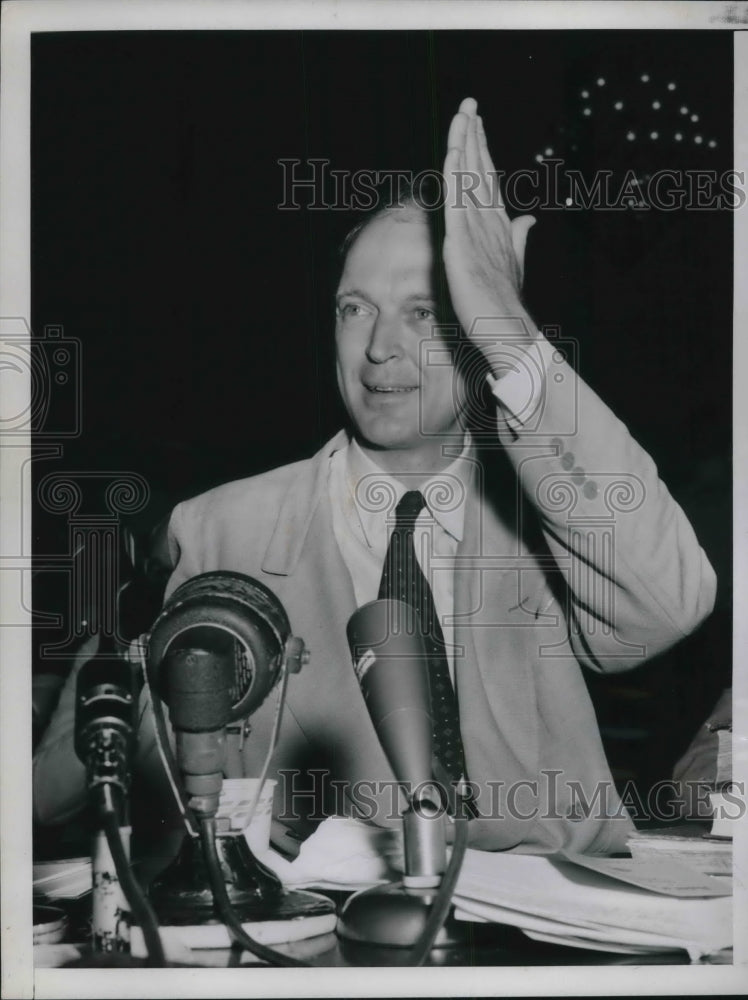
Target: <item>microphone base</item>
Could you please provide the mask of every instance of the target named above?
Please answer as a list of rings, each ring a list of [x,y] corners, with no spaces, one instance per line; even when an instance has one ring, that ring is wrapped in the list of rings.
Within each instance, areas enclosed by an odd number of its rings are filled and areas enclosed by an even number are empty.
[[[401,881],[360,891],[351,896],[344,905],[337,926],[337,935],[345,940],[372,947],[411,948],[417,941],[429,916],[438,889],[423,889],[405,888]],[[470,922],[455,920],[452,907],[432,946],[437,949],[462,946],[468,944],[472,933]]]
[[[179,854],[151,886],[149,895],[160,924],[174,926],[211,924],[217,920],[209,878],[203,857],[200,838],[187,835],[184,840]],[[253,922],[272,919],[285,895],[281,882],[275,874],[255,858],[241,832],[216,837],[216,848],[229,899],[240,920]]]

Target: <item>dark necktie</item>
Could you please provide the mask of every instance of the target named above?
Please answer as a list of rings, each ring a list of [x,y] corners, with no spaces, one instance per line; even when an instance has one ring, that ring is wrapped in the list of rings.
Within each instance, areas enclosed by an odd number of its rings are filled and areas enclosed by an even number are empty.
[[[415,609],[414,624],[423,637],[428,662],[433,724],[433,752],[435,759],[435,776],[437,780],[458,781],[464,774],[464,758],[456,699],[449,672],[447,655],[442,631],[435,608],[431,589],[417,561],[413,536],[416,519],[426,503],[420,491],[408,491],[396,506],[396,521],[386,555],[379,593],[379,599],[395,599],[405,602]]]

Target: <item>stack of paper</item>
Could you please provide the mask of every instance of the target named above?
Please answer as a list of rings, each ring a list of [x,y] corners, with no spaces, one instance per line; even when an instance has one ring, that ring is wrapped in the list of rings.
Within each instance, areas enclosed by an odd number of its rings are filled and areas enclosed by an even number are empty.
[[[563,858],[467,850],[454,901],[458,918],[507,924],[518,927],[533,938],[584,948],[640,954],[669,950],[686,950],[694,960],[732,946],[731,879],[712,877],[666,859],[648,861],[567,855]],[[397,831],[379,829],[351,819],[327,819],[302,846],[298,859],[288,863],[272,851],[261,857],[287,885],[323,888],[359,888],[399,878],[402,871],[402,839]]]
[[[92,889],[92,868],[90,856],[76,858],[38,862],[33,865],[33,888],[35,896],[44,896],[50,899],[79,899]]]
[[[720,875],[732,875],[732,843],[728,840],[720,840],[708,835],[703,827],[693,823],[683,823],[673,827],[635,831],[628,837],[627,846],[634,859],[655,861],[672,860],[680,862],[703,874]]]
[[[455,894],[458,918],[479,919],[518,926],[532,937],[573,946],[640,953],[684,948],[693,960],[732,946],[732,903],[729,885],[674,864],[660,863],[648,865],[629,860],[572,857],[566,859],[468,850]]]
[[[294,891],[287,894],[272,907],[272,912],[266,919],[243,922],[243,929],[257,942],[271,946],[299,941],[327,934],[334,930],[337,920],[333,904],[325,897],[302,891]],[[193,951],[204,951],[230,948],[232,941],[232,936],[225,924],[217,921],[192,925],[161,925],[159,929],[166,956],[171,961],[192,963],[196,958],[189,955]],[[140,926],[132,926],[131,931],[131,954],[136,957],[144,957],[146,953],[145,941]]]

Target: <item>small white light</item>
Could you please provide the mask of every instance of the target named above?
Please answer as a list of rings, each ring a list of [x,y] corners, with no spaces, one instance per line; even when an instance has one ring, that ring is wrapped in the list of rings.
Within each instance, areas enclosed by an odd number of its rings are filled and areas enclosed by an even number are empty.
[[[642,82],[649,82],[650,78],[649,74],[645,73],[646,74],[642,74],[640,78]]]
[[[652,108],[656,110],[660,109],[662,104],[658,101],[656,100],[652,102]]]
[[[619,101],[615,102],[614,107],[617,110],[621,110],[624,106],[622,101]]]
[[[606,82],[604,78],[601,77],[596,80],[597,85],[601,87],[605,85],[605,81]]]
[[[681,106],[679,110],[682,115],[688,114],[688,108],[685,106]]]
[[[700,117],[696,114],[692,114],[689,119],[693,122],[698,122],[699,118]]]
[[[535,158],[536,162],[542,162],[543,158],[542,154],[536,154]]]
[[[711,140],[708,142],[708,146],[711,148],[715,148],[717,144],[715,140]]]
[[[587,90],[583,90],[581,93],[582,98],[586,98],[585,99],[589,97],[589,91]]]
[[[669,82],[667,86],[668,90],[672,91],[676,89],[676,84],[673,82]]]
[[[626,136],[627,140],[632,141],[635,139],[635,134],[633,131],[629,131]]]
[[[650,134],[650,138],[654,140],[658,139],[659,135],[660,134],[656,131],[652,131]]]
[[[565,203],[567,207],[572,205],[573,201],[571,197],[568,197],[565,199]]]
[[[697,144],[701,144],[703,140],[701,135],[696,135],[694,138],[694,142]]]
[[[676,133],[675,133],[674,137],[676,141],[682,141],[683,135],[682,133],[678,132]]]
[[[553,150],[551,147],[547,147],[544,152],[544,156],[551,157],[553,154]]]
[[[588,106],[583,109],[583,113],[586,117],[591,115],[591,110]]]

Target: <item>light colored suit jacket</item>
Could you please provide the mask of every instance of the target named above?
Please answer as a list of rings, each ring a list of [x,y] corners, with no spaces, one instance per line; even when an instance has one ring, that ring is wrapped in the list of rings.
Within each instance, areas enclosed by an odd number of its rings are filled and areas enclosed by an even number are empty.
[[[632,825],[615,792],[579,663],[606,673],[628,669],[677,642],[697,626],[713,607],[716,578],[687,520],[658,477],[654,464],[600,399],[563,362],[556,370],[573,390],[564,395],[550,388],[535,424],[514,431],[500,419],[498,433],[478,441],[475,476],[455,566],[455,675],[467,769],[481,817],[469,823],[472,846],[550,853],[561,849],[604,853],[621,848]],[[282,826],[308,832],[303,813],[320,820],[326,811],[353,813],[383,823],[395,822],[394,779],[371,723],[351,665],[345,629],[355,606],[352,583],[335,541],[327,485],[330,455],[347,440],[341,432],[312,459],[216,488],[175,508],[169,527],[176,568],[166,593],[196,574],[219,569],[244,573],[265,582],[285,606],[294,633],[304,638],[312,660],[290,680],[282,730],[270,775],[280,781],[275,811]],[[268,745],[274,710],[273,695],[252,717],[252,731],[244,747],[245,774],[257,773]],[[159,769],[147,710],[142,717],[140,767],[154,775]]]

